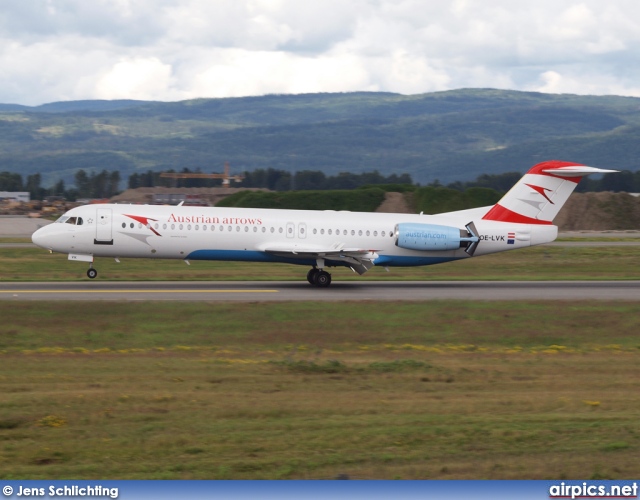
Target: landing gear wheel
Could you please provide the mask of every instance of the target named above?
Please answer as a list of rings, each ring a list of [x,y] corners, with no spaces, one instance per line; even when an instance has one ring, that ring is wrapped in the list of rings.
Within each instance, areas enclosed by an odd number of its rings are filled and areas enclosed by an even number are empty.
[[[312,268],[308,273],[307,275],[307,279],[310,284],[315,285],[316,283],[316,279],[320,271],[316,268]]]
[[[94,279],[97,277],[98,273],[96,269],[91,268],[87,270],[87,274],[88,278],[93,279]]]
[[[328,272],[324,271],[319,271],[315,279],[315,285],[319,287],[328,287],[331,283],[331,276]]]

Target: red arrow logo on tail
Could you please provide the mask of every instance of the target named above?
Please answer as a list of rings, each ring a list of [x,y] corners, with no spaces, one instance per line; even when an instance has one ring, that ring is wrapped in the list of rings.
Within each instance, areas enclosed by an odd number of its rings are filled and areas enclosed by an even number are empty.
[[[549,198],[545,192],[546,191],[554,191],[551,189],[542,187],[530,184],[524,184],[527,186],[533,189],[538,193],[541,195],[548,201],[552,204],[554,204],[554,202]]]

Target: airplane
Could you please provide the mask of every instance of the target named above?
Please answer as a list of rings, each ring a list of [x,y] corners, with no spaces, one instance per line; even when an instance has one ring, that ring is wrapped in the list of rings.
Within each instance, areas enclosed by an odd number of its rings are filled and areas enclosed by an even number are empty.
[[[33,243],[52,252],[68,254],[68,260],[89,263],[88,278],[95,279],[98,273],[93,266],[95,257],[128,258],[181,259],[188,264],[193,260],[244,261],[308,265],[307,282],[318,287],[329,287],[332,278],[327,268],[345,266],[361,275],[375,266],[423,266],[459,260],[553,242],[559,231],[552,221],[584,175],[617,172],[564,161],[553,160],[540,163],[531,168],[496,205],[433,215],[267,209],[110,204],[85,205],[69,210],[54,223],[38,229],[32,236]]]

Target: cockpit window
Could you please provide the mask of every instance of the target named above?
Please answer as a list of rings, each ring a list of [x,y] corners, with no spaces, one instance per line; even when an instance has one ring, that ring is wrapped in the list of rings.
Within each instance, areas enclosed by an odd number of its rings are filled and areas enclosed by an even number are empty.
[[[77,220],[76,225],[82,225],[83,223],[83,219],[80,217],[78,217]]]
[[[57,223],[65,223],[69,217],[64,215],[55,221]]]
[[[76,217],[69,217],[67,221],[66,219],[66,223],[69,224],[75,225],[76,223]]]

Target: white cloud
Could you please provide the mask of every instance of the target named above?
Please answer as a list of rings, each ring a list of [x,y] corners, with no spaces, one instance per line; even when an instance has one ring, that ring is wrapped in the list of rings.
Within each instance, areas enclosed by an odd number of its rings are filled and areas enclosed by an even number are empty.
[[[616,78],[606,75],[597,75],[589,74],[581,75],[569,72],[565,73],[554,71],[548,71],[541,74],[537,83],[530,86],[529,90],[548,93],[563,93],[578,94],[601,95],[617,95],[640,96],[640,85],[631,83],[627,84],[623,84]]]
[[[316,3],[297,0],[86,0],[23,0],[6,4],[0,12],[0,101],[33,104],[58,100],[97,98],[129,98],[169,100],[214,96],[228,96],[327,91],[375,90],[411,93],[466,87],[491,87],[560,92],[639,95],[640,4],[631,0],[525,0],[515,3],[510,0],[455,0],[447,3],[416,0],[325,0]]]
[[[230,49],[210,53],[211,65],[195,72],[190,92],[195,96],[215,97],[253,95],[269,93],[289,93],[334,92],[356,90],[371,90],[368,74],[357,59],[346,55],[340,56],[323,56],[314,58],[280,52],[259,52],[236,49]]]
[[[127,58],[116,63],[108,72],[98,79],[95,85],[96,98],[101,99],[127,99],[156,100],[165,97],[171,86],[171,66],[163,63],[155,57],[150,58]]]

